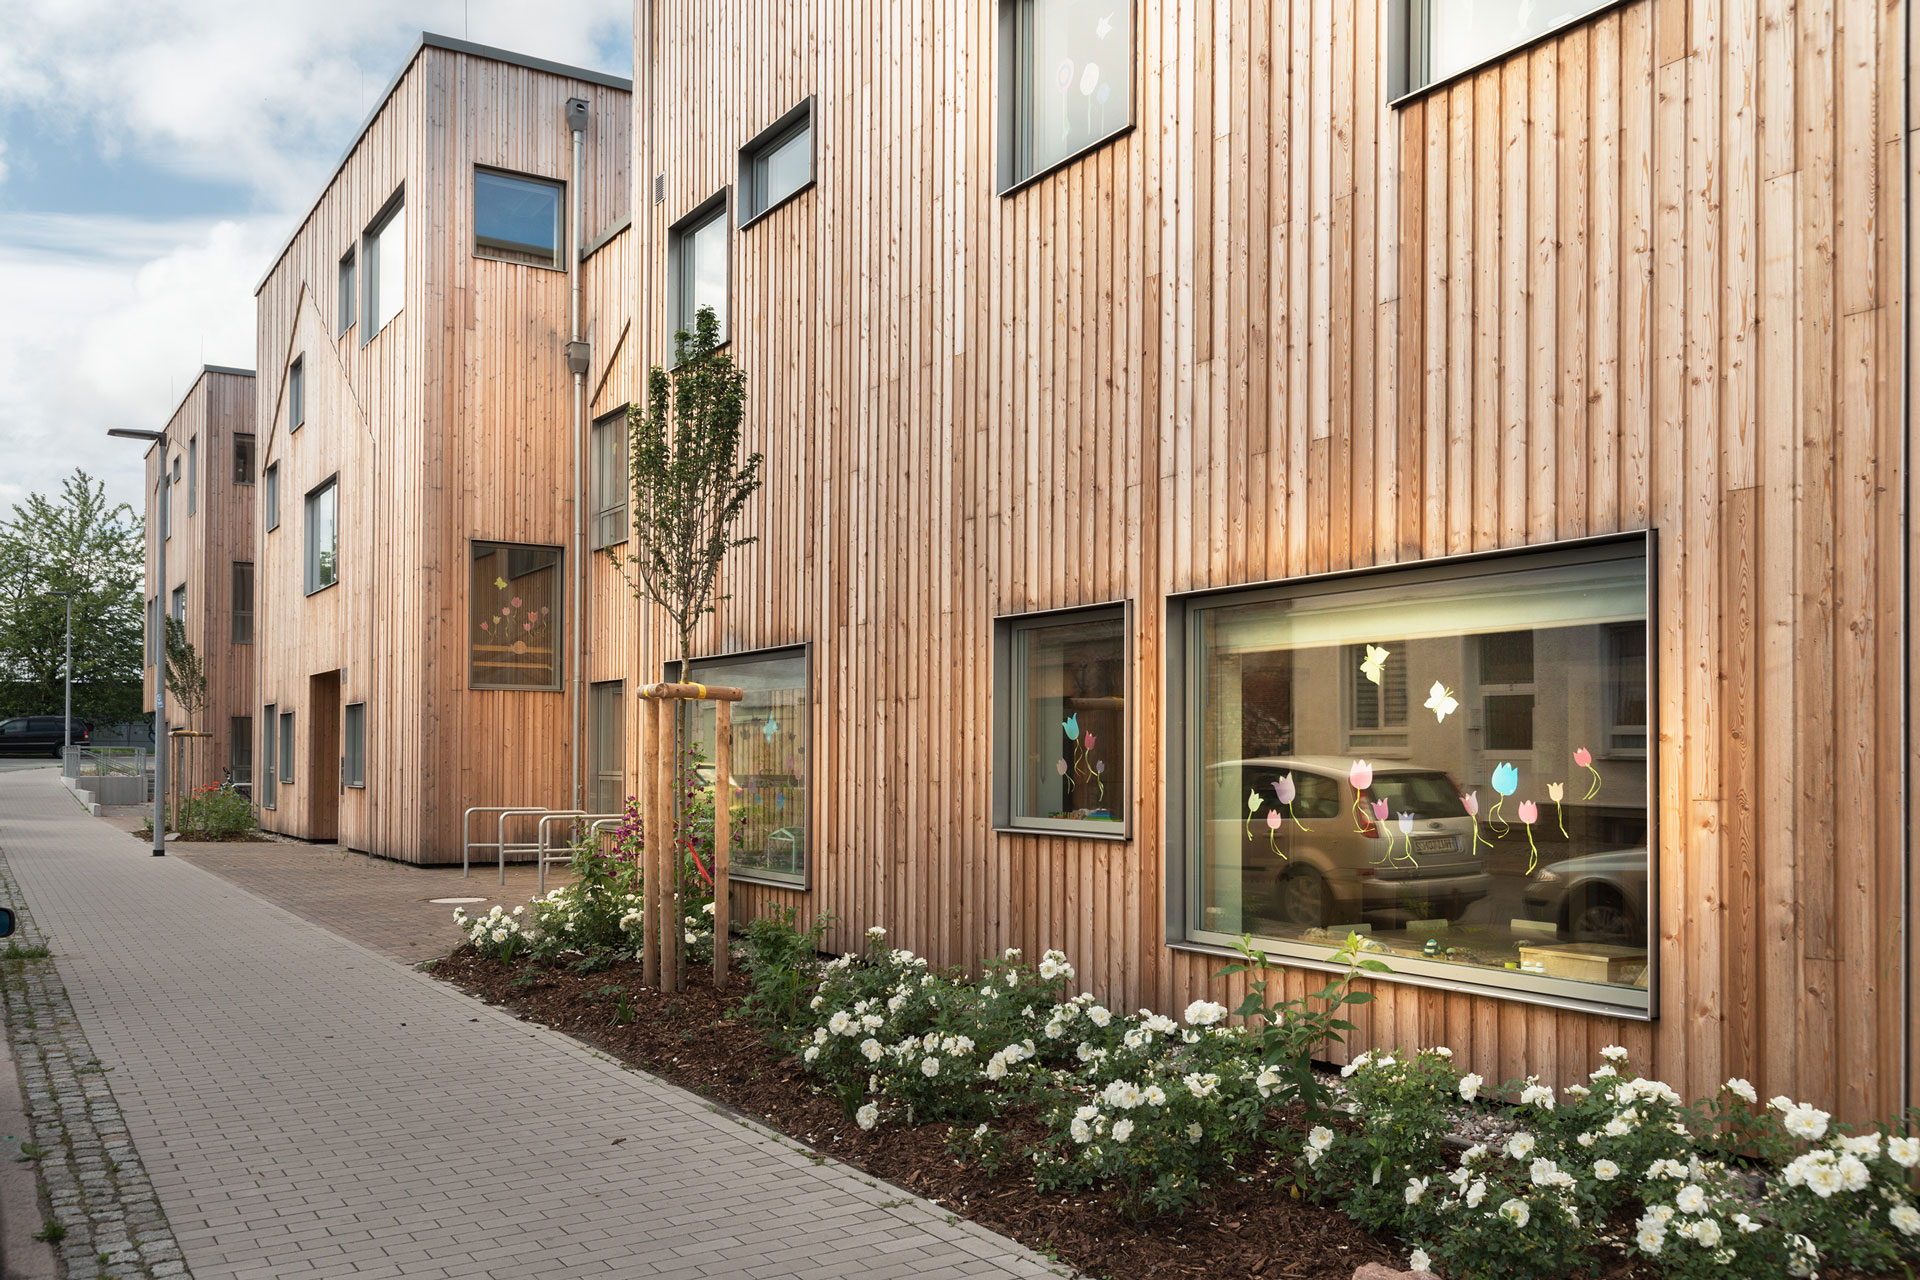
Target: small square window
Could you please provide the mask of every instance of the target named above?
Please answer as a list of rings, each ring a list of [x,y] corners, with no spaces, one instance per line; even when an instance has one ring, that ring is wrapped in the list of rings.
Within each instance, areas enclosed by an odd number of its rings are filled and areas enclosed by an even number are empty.
[[[337,581],[338,530],[337,525],[337,480],[331,479],[307,495],[306,506],[305,590],[308,595],[334,585]]]
[[[1134,21],[1131,2],[1091,6],[1072,0],[999,0],[999,140],[1001,188],[1006,193],[1128,130],[1133,122]]]
[[[1115,836],[1127,835],[1130,729],[1127,704],[1128,662],[1126,611],[1121,607],[1002,619],[996,626],[996,701],[995,817],[997,826]]]
[[[343,726],[342,786],[350,788],[365,788],[365,703],[350,703],[344,707]]]
[[[477,168],[474,175],[474,199],[475,255],[483,257],[555,268],[564,268],[564,187],[556,182]]]
[[[742,149],[740,157],[740,225],[745,227],[813,184],[814,180],[812,134],[813,98],[809,97],[776,121]]]
[[[726,204],[727,192],[721,191],[669,231],[669,253],[672,287],[671,324],[676,331],[696,332],[698,311],[705,306],[713,308],[721,343],[728,341],[729,235]]]
[[[278,463],[268,465],[264,473],[263,514],[265,531],[271,531],[279,527],[279,500]]]
[[[470,688],[557,690],[562,687],[562,553],[558,548],[474,542],[470,586]]]
[[[397,193],[364,234],[362,242],[364,309],[361,344],[371,341],[404,307],[407,275],[406,212],[402,193]]]
[[[255,436],[251,434],[237,434],[234,439],[233,472],[233,484],[253,486],[256,479],[256,449]]]
[[[288,376],[288,412],[289,432],[298,430],[304,423],[304,358],[296,358],[290,366]]]
[[[342,336],[354,325],[356,310],[356,292],[355,288],[356,256],[354,249],[349,248],[340,261],[338,272],[337,336]]]

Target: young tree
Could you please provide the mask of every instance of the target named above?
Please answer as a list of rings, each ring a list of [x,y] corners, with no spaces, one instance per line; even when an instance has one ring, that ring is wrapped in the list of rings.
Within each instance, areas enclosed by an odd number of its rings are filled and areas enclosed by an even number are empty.
[[[169,616],[164,623],[164,657],[168,693],[186,718],[186,728],[191,735],[197,728],[196,718],[208,702],[207,679],[203,662],[195,647],[187,637],[184,621]],[[197,739],[189,737],[187,750],[197,758]],[[175,787],[179,789],[179,770],[175,770]],[[156,743],[156,749],[165,749],[166,743]]]
[[[103,484],[79,470],[64,480],[57,498],[31,493],[0,524],[0,714],[57,714],[62,710],[67,601],[52,592],[72,590],[73,713],[76,719],[107,725],[137,719],[141,714],[144,558],[144,533],[141,521],[128,504],[108,505]]]
[[[629,412],[633,538],[628,558],[639,578],[628,578],[638,597],[653,602],[669,617],[677,634],[680,680],[686,680],[691,654],[691,636],[700,619],[714,611],[717,574],[728,551],[755,540],[735,536],[732,530],[760,483],[761,454],[741,457],[747,379],[720,347],[717,319],[711,307],[699,309],[694,332],[677,332],[673,369],[651,368],[645,402]],[[689,786],[686,703],[675,702],[673,831],[681,831],[681,806]],[[674,902],[672,919],[679,919],[677,874],[665,888]],[[670,839],[662,845],[677,870],[679,846]],[[716,789],[726,787],[726,779],[716,779]]]

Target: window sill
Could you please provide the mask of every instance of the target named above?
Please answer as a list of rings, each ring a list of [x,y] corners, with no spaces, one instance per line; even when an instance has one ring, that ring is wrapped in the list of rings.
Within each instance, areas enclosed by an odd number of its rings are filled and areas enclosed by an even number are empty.
[[[748,883],[758,886],[802,893],[811,892],[810,877],[804,876],[798,879],[783,878],[773,874],[739,870],[729,867],[728,878],[730,882]]]
[[[317,586],[306,588],[305,595],[310,598],[334,587],[338,585],[338,580]]]
[[[1079,150],[1064,157],[1045,168],[1020,178],[1000,190],[998,194],[1004,200],[1038,183],[1085,158],[1097,151],[1130,135],[1137,128],[1136,123],[1130,122],[1115,131],[1091,142]]]
[[[814,188],[816,184],[815,179],[810,177],[806,182],[770,206],[754,213],[739,224],[737,230],[743,231],[766,219],[779,210]]]
[[[529,267],[565,275],[569,269],[563,262],[535,261],[502,253],[490,253],[476,247],[471,255],[476,259],[508,265]]]
[[[1414,104],[1433,92],[1445,89],[1488,68],[1564,34],[1577,25],[1590,21],[1624,5],[1628,0],[1603,0],[1599,4],[1548,29],[1489,55],[1476,62],[1389,99],[1386,105],[1391,109],[1398,109]]]
[[[1127,823],[1104,824],[1086,823],[1069,820],[1058,820],[1058,825],[997,824],[992,829],[996,835],[1050,838],[1089,839],[1118,844],[1131,842],[1133,837]]]

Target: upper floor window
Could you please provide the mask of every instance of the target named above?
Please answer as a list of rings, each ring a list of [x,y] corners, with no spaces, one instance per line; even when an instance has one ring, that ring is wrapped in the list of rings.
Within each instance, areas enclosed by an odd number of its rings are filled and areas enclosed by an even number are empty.
[[[740,154],[740,224],[744,228],[813,183],[812,109],[813,97],[809,97],[785,114],[744,147]]]
[[[231,642],[237,644],[252,644],[254,629],[254,565],[250,562],[232,562],[231,569]]]
[[[362,343],[370,341],[403,309],[406,286],[406,212],[402,193],[396,195],[364,234],[362,243],[364,307]]]
[[[1133,5],[1127,0],[1091,6],[1076,0],[999,0],[999,162],[1001,190],[1009,191],[1132,127],[1134,40]]]
[[[187,458],[187,515],[193,515],[197,508],[197,437],[190,437]]]
[[[1497,59],[1542,36],[1613,4],[1618,0],[1395,0],[1387,7],[1392,37],[1389,42],[1388,85],[1395,96],[1411,93]]]
[[[186,616],[187,588],[184,583],[173,590],[172,595],[171,616],[173,620],[184,624]]]
[[[160,534],[163,539],[171,539],[171,507],[173,500],[171,489],[166,482],[167,478],[163,470],[160,484],[155,489],[155,500],[159,516]]]
[[[255,436],[251,434],[237,434],[234,438],[233,471],[233,482],[237,485],[254,485],[256,478],[256,449]]]
[[[343,335],[354,325],[356,308],[355,278],[356,274],[356,252],[351,246],[340,260],[338,271],[338,295],[337,336]]]
[[[288,382],[288,412],[289,432],[296,430],[304,424],[304,357],[294,359],[289,369]]]
[[[305,589],[308,595],[337,583],[337,479],[330,479],[306,496],[306,534]]]
[[[272,531],[279,526],[279,506],[278,463],[268,465],[264,473],[264,499],[263,503],[264,527],[266,531]]]
[[[727,218],[727,194],[724,189],[676,224],[669,232],[669,255],[672,286],[671,324],[674,330],[694,331],[700,307],[713,308],[721,342],[728,340],[729,236]]]
[[[561,687],[562,598],[561,553],[558,548],[474,542],[470,586],[470,688],[557,690]]]
[[[629,490],[627,408],[623,408],[599,419],[592,425],[590,445],[589,495],[591,515],[590,546],[596,549],[625,542],[628,537],[628,496]]]
[[[556,182],[476,168],[474,176],[474,251],[477,256],[563,269],[565,187]]]

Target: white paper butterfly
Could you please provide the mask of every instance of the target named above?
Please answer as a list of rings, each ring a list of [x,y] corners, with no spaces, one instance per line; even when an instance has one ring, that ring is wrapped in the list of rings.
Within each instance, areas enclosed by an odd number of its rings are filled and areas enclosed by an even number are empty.
[[[1446,717],[1458,709],[1459,703],[1450,690],[1437,680],[1431,687],[1430,694],[1424,705],[1435,713],[1437,722],[1443,723]]]
[[[1390,654],[1386,648],[1368,644],[1366,648],[1365,658],[1361,664],[1361,669],[1366,678],[1377,685],[1381,685],[1384,665]]]

